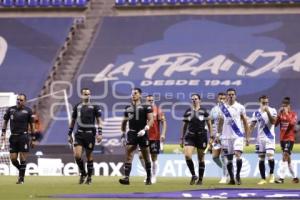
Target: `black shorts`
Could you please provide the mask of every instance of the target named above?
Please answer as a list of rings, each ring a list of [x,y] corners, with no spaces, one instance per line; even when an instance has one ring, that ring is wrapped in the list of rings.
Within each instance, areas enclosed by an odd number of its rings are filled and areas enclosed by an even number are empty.
[[[293,148],[294,142],[292,141],[280,141],[282,151],[285,152],[289,153],[290,155],[291,153]]]
[[[188,133],[188,135],[187,133],[185,137],[184,144],[186,146],[193,146],[199,149],[206,149],[208,141],[207,136],[206,134],[194,134]]]
[[[27,152],[29,152],[29,138],[28,134],[16,135],[14,135],[12,134],[9,139],[10,149],[10,153]]]
[[[144,148],[149,146],[149,143],[147,131],[146,134],[143,136],[139,137],[137,136],[137,132],[135,131],[128,131],[127,134],[127,145],[132,145],[137,146],[137,144],[140,148]]]
[[[95,133],[87,132],[77,132],[75,135],[75,140],[74,144],[75,148],[77,146],[81,146],[86,149],[89,150],[94,150],[95,142]]]
[[[160,150],[160,140],[149,140],[149,146],[151,155],[152,154],[159,154]]]

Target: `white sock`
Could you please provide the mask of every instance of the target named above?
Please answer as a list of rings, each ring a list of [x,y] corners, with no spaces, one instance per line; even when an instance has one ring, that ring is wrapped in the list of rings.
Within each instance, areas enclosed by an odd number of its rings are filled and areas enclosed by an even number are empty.
[[[152,172],[153,176],[155,176],[156,178],[158,166],[158,161],[156,161],[152,163]]]
[[[285,177],[285,172],[287,171],[285,171],[288,166],[288,165],[287,161],[283,161],[281,164],[281,167],[279,173],[279,177],[282,179],[286,178]]]
[[[222,167],[222,175],[223,177],[227,177],[228,174],[227,167],[226,168],[227,164],[226,159],[224,155],[221,155]]]
[[[296,178],[295,173],[293,169],[293,168],[292,164],[289,164],[288,167],[289,171],[293,178]]]

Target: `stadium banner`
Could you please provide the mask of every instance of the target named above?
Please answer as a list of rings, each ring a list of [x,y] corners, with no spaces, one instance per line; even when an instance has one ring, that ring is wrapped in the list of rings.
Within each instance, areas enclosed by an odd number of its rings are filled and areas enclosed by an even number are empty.
[[[167,177],[184,177],[191,176],[185,160],[184,154],[162,154],[158,156],[158,176]],[[243,160],[243,164],[241,172],[241,177],[255,177],[260,178],[260,174],[258,166],[258,158],[257,154],[253,153],[254,154],[243,154],[242,158]],[[222,177],[222,171],[216,164],[212,159],[212,155],[205,155],[205,177]],[[137,155],[136,154],[133,161],[131,175],[134,176],[146,176],[146,172],[143,168]],[[292,154],[292,164],[295,174],[300,174],[300,154]],[[275,169],[274,173],[277,177],[279,174],[279,170],[281,165],[282,155],[280,154],[275,154]],[[198,163],[197,156],[193,154],[193,159],[196,173],[198,171]],[[266,159],[266,174],[268,174],[268,162]],[[235,158],[233,162],[235,170],[236,169]],[[290,176],[287,168],[286,175]]]
[[[57,154],[48,154],[50,155],[40,156],[30,155],[27,160],[27,164],[26,173],[28,175],[53,176],[78,176],[78,167],[74,160],[73,154],[62,154],[58,156]],[[122,176],[124,172],[123,168],[124,164],[124,155],[100,155],[94,154],[94,172],[95,176]],[[17,175],[18,171],[12,164],[6,163],[0,163],[0,175]]]
[[[202,103],[205,108],[209,109],[214,106],[217,93],[232,87],[237,90],[237,98],[246,108],[249,118],[258,107],[258,97],[266,93],[270,98],[270,105],[278,109],[283,96],[291,96],[292,106],[299,114],[300,106],[300,93],[296,91],[296,85],[300,85],[300,44],[298,36],[300,32],[299,22],[300,14],[264,14],[262,15],[197,15],[114,17],[105,17],[101,26],[98,30],[69,93],[70,101],[72,105],[79,101],[80,88],[88,87],[92,90],[93,101],[98,103],[103,109],[103,117],[107,122],[103,128],[104,138],[120,138],[120,126],[124,108],[130,101],[131,89],[138,86],[143,90],[144,95],[153,94],[161,108],[165,112],[168,125],[167,135],[166,139],[167,143],[178,143],[181,130],[183,113],[190,106],[190,94],[199,93],[202,97]],[[61,130],[67,130],[67,114],[62,110],[60,120],[54,122],[49,130],[45,143],[50,144],[61,143],[66,140],[62,134],[56,134]],[[121,145],[116,140],[113,145]]]
[[[63,45],[73,23],[73,18],[0,18],[0,92],[6,92],[23,93],[27,95],[27,99],[36,98],[43,86],[55,61],[55,59],[60,49]]]
[[[29,175],[52,176],[69,176],[78,175],[78,168],[72,155],[63,155],[59,157],[48,156],[43,158],[29,158],[26,173]],[[187,177],[191,176],[185,161],[183,154],[160,154],[158,157],[158,176],[165,177]],[[122,176],[124,172],[124,155],[100,155],[94,157],[94,168],[95,176]],[[256,154],[243,154],[243,166],[241,172],[241,177],[254,177],[259,178],[258,159]],[[205,177],[221,177],[221,169],[212,161],[211,155],[207,155],[205,159],[206,166],[205,171]],[[133,158],[131,176],[145,176],[146,174],[141,164],[137,154]],[[0,175],[17,175],[17,169],[12,165],[5,163],[0,163]],[[293,159],[292,164],[296,175],[300,173],[300,154],[297,153],[292,155]],[[275,154],[275,175],[278,176],[281,163],[281,154]],[[198,168],[196,155],[194,155],[193,159],[195,166],[195,171],[198,171]],[[285,171],[288,178],[290,175],[288,170]],[[268,173],[268,164],[266,160],[266,169]],[[233,161],[235,167],[235,160],[234,162]]]

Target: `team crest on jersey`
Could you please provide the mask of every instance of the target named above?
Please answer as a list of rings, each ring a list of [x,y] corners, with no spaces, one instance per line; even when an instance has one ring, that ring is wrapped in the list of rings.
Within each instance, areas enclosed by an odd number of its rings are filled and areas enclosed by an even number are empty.
[[[29,112],[26,110],[22,110],[22,114],[23,113],[27,114]]]
[[[88,108],[93,109],[94,108],[93,105],[89,105]]]
[[[204,120],[204,116],[203,115],[199,115],[198,118],[201,122],[202,121]]]
[[[134,118],[134,114],[130,113],[128,113],[128,119],[130,120]]]

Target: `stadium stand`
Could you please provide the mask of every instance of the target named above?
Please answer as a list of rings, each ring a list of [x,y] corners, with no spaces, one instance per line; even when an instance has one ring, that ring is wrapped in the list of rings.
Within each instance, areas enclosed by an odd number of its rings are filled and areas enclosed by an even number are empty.
[[[0,8],[34,8],[38,9],[43,8],[50,8],[54,9],[61,8],[85,8],[88,6],[89,0],[0,0]]]
[[[123,6],[127,7],[134,6],[200,6],[215,5],[213,6],[224,5],[234,6],[241,5],[239,6],[248,5],[268,5],[266,6],[275,5],[281,5],[279,6],[286,5],[298,5],[300,2],[299,0],[115,0],[115,5],[118,6],[122,7]]]

